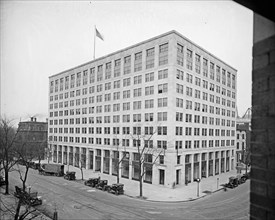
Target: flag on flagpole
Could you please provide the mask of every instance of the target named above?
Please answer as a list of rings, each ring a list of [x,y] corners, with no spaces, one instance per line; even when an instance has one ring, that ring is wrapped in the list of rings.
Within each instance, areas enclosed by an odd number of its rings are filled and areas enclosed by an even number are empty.
[[[98,28],[95,28],[96,32],[96,36],[102,40],[103,41],[104,41],[104,37],[103,36],[97,29]]]

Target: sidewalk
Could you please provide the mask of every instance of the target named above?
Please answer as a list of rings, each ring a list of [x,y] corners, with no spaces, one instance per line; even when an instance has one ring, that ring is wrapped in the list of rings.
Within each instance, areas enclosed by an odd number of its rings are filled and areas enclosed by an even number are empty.
[[[198,183],[196,182],[189,183],[188,185],[177,185],[174,189],[170,188],[160,185],[154,185],[146,183],[143,183],[143,196],[149,201],[159,201],[172,202],[187,201],[194,200],[200,198],[217,191],[223,189],[223,184],[227,183],[230,176],[237,176],[237,170],[223,173],[218,176],[214,176],[206,178],[203,178],[199,184],[199,197],[198,194]],[[139,182],[123,178],[120,178],[120,183],[124,184],[125,195],[135,198],[139,196]],[[108,185],[111,185],[112,183],[116,183],[116,176],[109,175],[96,172],[89,170],[83,169],[83,176],[84,180],[94,177],[100,176],[102,180],[104,179],[108,180]],[[74,167],[70,165],[69,167],[69,171],[76,171],[76,179],[79,180],[81,179],[81,172],[79,168]],[[65,164],[65,172],[68,170],[68,166]],[[83,180],[78,182],[82,184]]]

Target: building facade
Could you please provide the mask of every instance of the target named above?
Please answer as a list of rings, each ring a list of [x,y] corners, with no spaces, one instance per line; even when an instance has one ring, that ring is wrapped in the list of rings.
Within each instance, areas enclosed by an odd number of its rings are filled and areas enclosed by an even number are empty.
[[[236,158],[237,168],[238,172],[241,172],[241,170],[245,169],[245,164],[250,165],[250,155],[251,129],[251,108],[249,108],[244,115],[245,116],[239,117],[237,115],[236,125],[237,123],[236,132]]]
[[[171,31],[114,53],[49,77],[49,146],[53,154],[53,162],[79,166],[79,161],[87,169],[113,175],[117,175],[114,163],[120,158],[124,157],[119,175],[123,178],[137,180],[137,173],[134,164],[136,160],[137,145],[149,145],[150,147],[163,150],[153,166],[154,156],[147,161],[144,182],[169,186],[176,184],[185,184],[193,181],[198,178],[205,178],[235,169],[236,133],[236,70],[202,48],[175,31]],[[144,136],[152,135],[149,141],[140,141],[135,138],[137,135]]]
[[[25,144],[28,146],[34,146],[36,150],[37,159],[40,160],[44,159],[47,147],[48,131],[48,123],[46,122],[38,122],[36,118],[35,117],[31,117],[30,121],[20,122],[19,121],[18,128],[18,133],[16,138],[16,142],[20,144],[20,145]]]

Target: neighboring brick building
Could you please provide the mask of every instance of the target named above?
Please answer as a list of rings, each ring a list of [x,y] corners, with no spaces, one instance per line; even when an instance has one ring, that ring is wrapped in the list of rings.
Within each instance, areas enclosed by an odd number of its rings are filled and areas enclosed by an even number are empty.
[[[129,179],[137,179],[137,173],[132,164],[136,162],[137,145],[147,144],[166,151],[161,156],[158,164],[152,167],[148,160],[144,181],[148,183],[170,186],[174,183],[183,185],[187,182],[192,182],[197,178],[205,178],[235,169],[236,131],[236,87],[237,71],[227,64],[175,31],[171,31],[161,35],[95,60],[49,77],[49,144],[55,162],[79,166],[75,161],[80,155],[85,161],[85,168],[116,176],[113,164],[117,154],[121,159],[123,152],[116,152],[120,142],[126,148],[128,156],[122,168],[121,177]],[[137,141],[131,137],[138,135],[150,135],[156,131],[149,143]]]
[[[45,155],[45,152],[47,148],[48,127],[48,123],[46,122],[38,122],[36,118],[32,116],[30,121],[20,122],[19,121],[18,128],[18,132],[16,142],[20,144],[21,145],[23,144],[35,146],[37,149],[37,158],[34,159],[44,159]]]
[[[240,117],[238,116],[236,121],[237,125],[236,134],[237,137],[236,142],[236,158],[237,170],[238,172],[247,167],[244,165],[250,165],[250,157],[251,129],[251,108],[249,108],[244,115],[245,116]]]
[[[275,23],[255,13],[254,14],[254,41],[253,48],[252,97],[252,125],[251,148],[251,161],[252,167],[251,176],[250,211],[251,219],[275,219],[275,213],[274,209],[275,199]]]

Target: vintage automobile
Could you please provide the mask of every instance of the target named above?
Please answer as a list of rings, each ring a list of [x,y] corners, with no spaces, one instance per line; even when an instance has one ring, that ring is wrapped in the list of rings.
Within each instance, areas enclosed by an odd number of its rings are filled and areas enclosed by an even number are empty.
[[[76,174],[75,176],[76,172],[71,171],[67,171],[65,175],[64,174],[64,179],[71,180],[75,180],[76,178]]]
[[[244,182],[248,179],[250,178],[250,173],[249,172],[245,174],[242,174],[244,175],[240,178],[242,178]]]
[[[88,186],[95,187],[98,183],[100,179],[100,177],[96,178],[91,178],[85,181],[84,184]]]
[[[42,200],[40,196],[36,196],[38,195],[38,192],[33,192],[29,193],[25,191],[23,191],[23,189],[17,186],[15,186],[15,189],[14,196],[20,199],[22,199],[23,203],[27,204],[28,205],[35,206],[40,205],[42,204]]]
[[[3,178],[0,174],[0,186],[6,185],[6,183],[4,177]]]
[[[234,188],[238,186],[238,181],[239,181],[237,177],[232,177],[234,176],[230,177],[229,178],[229,182],[225,184],[225,187],[232,188]]]
[[[103,190],[103,187],[105,192],[105,187],[108,183],[108,180],[99,180],[98,185],[97,183],[95,187],[98,189]]]
[[[124,184],[118,183],[117,184],[113,184],[108,188],[108,192],[112,193],[117,195],[124,194]]]

